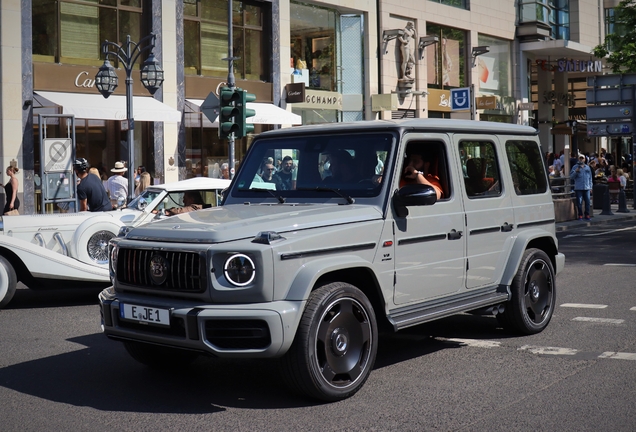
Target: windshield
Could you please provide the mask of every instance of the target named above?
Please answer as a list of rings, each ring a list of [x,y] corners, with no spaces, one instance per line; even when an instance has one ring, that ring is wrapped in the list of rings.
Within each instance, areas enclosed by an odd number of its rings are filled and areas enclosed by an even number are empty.
[[[239,196],[261,197],[271,199],[272,196],[292,199],[296,197],[319,196],[327,198],[350,197],[374,197],[380,194],[384,179],[384,169],[392,149],[397,136],[390,132],[301,136],[278,138],[266,138],[255,141],[243,163],[233,190]]]
[[[142,194],[133,199],[127,206],[127,208],[142,211],[163,191],[157,190],[146,189]]]

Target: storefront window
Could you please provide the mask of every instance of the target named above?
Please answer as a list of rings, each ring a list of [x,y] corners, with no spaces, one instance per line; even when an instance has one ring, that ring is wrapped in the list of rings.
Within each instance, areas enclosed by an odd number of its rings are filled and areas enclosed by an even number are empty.
[[[336,11],[305,4],[292,2],[290,7],[291,21],[291,53],[290,66],[295,69],[295,73],[303,77],[307,76],[306,86],[311,89],[317,89],[331,91],[337,91],[336,60],[337,56],[336,49],[337,15]]]
[[[428,87],[443,89],[466,86],[466,32],[462,30],[431,24],[426,25],[426,34],[438,36],[440,43],[435,44],[435,48],[430,47],[426,49],[427,57],[427,65]]]
[[[428,0],[436,3],[440,3],[446,5],[464,9],[469,9],[469,0]]]
[[[511,62],[510,41],[505,40],[479,34],[478,37],[478,46],[489,46],[489,52],[478,56],[476,60],[476,67],[478,68],[479,86],[478,84],[479,93],[495,95],[502,97],[511,96],[511,73],[510,68]]]
[[[100,66],[103,61],[100,44],[106,40],[122,44],[128,35],[137,43],[144,35],[142,20],[141,0],[118,0],[106,0],[97,2],[75,2],[48,0],[32,0],[32,15],[33,59],[37,61]]]
[[[228,21],[227,0],[202,0],[197,2],[189,0],[184,3],[184,66],[186,74],[219,77],[227,77],[228,63],[222,59],[228,56]],[[232,1],[233,56],[239,58],[233,62],[235,78],[270,82],[269,61],[271,54],[271,46],[265,41],[269,40],[264,19],[269,6],[265,3],[256,1]]]

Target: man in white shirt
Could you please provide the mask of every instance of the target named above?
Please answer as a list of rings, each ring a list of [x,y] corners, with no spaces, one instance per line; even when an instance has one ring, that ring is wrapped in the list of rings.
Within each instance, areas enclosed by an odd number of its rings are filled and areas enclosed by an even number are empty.
[[[115,163],[115,167],[109,171],[115,173],[107,180],[107,189],[109,193],[110,199],[114,207],[118,205],[118,200],[122,198],[124,203],[126,202],[128,194],[128,182],[124,175],[127,169],[122,162],[119,161]]]

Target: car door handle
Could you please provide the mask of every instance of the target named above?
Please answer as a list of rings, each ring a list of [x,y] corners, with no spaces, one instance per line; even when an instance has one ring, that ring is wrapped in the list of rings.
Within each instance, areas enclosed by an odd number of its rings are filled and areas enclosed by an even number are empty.
[[[508,224],[506,221],[501,227],[501,231],[504,232],[509,232],[513,230],[514,226],[513,224]]]
[[[449,232],[447,236],[448,240],[456,240],[461,238],[462,236],[462,231],[457,231],[454,229]]]

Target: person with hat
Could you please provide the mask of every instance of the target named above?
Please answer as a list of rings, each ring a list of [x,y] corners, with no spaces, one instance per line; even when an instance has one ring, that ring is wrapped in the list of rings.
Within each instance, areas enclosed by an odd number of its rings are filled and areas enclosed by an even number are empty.
[[[125,203],[128,195],[128,182],[124,175],[127,170],[123,162],[117,161],[114,167],[110,171],[114,173],[107,181],[107,187],[110,197],[111,203],[115,209],[118,205],[118,200],[122,198]]]
[[[84,158],[79,158],[74,161],[73,167],[76,175],[80,181],[77,187],[77,195],[80,206],[79,211],[90,211],[92,212],[112,210],[112,206],[105,189],[99,177],[93,175],[89,175],[88,168],[89,170],[88,161]]]

